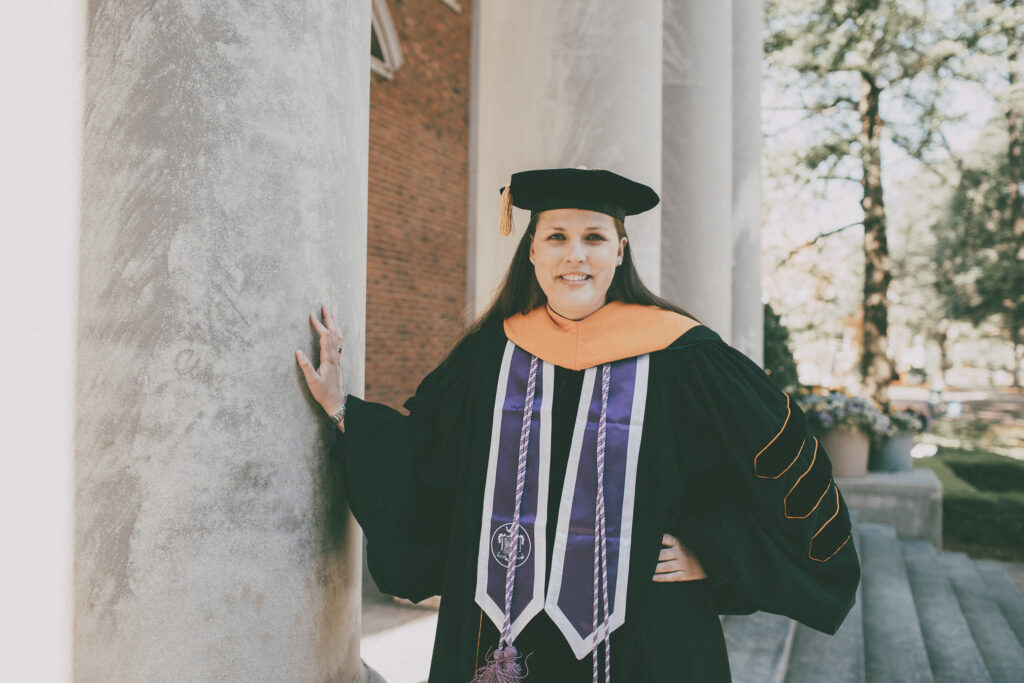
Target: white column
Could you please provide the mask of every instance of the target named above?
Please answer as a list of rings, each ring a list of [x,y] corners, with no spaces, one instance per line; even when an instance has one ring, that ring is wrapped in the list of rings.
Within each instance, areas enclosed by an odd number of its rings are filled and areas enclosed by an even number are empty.
[[[763,365],[763,306],[761,300],[761,121],[760,108],[763,12],[763,0],[733,0],[733,135],[733,206],[732,341],[735,346],[758,363]]]
[[[84,681],[332,681],[358,678],[360,538],[324,456],[335,432],[307,392],[293,352],[300,347],[315,358],[318,345],[307,316],[324,302],[335,311],[346,336],[346,388],[358,394],[362,388],[366,229],[370,1],[334,3],[280,0],[253,5],[132,1],[89,4],[77,387],[74,677]]]
[[[84,44],[85,3],[11,3],[0,3],[0,122],[0,313],[4,322],[0,343],[0,603],[0,680],[64,683],[71,678],[72,644],[72,593],[74,366],[82,104],[81,56]]]
[[[661,263],[662,295],[687,309],[728,341],[732,336],[733,183],[732,116],[732,2],[707,2],[703,0],[665,0],[664,8],[663,219]]]
[[[471,116],[469,302],[470,314],[481,313],[489,304],[529,219],[528,213],[516,210],[517,233],[510,239],[498,234],[499,188],[507,183],[512,172],[536,168],[585,166],[612,170],[661,190],[661,0],[615,1],[528,0],[521,2],[482,2],[474,5],[473,94]],[[661,207],[625,221],[635,259],[646,285],[659,289]]]

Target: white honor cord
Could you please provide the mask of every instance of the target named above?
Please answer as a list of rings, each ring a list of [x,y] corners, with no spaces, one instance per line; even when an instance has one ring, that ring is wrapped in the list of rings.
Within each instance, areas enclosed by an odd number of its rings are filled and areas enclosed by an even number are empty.
[[[606,445],[607,411],[610,377],[610,366],[606,364],[601,367],[601,405],[596,448],[596,474],[597,488],[595,504],[593,620],[592,624],[594,641],[592,656],[593,668],[593,683],[598,683],[598,647],[599,637],[602,632],[605,649],[604,663],[606,683],[610,683],[610,639],[608,579],[607,570],[607,544],[604,496],[604,465]],[[603,617],[600,631],[598,627],[599,594],[603,608]]]
[[[518,564],[518,551],[520,512],[525,484],[525,478],[534,400],[535,394],[538,359],[535,355],[531,360],[524,410],[520,443],[515,500],[512,526],[510,534],[510,547],[506,572],[505,613],[501,639],[503,646],[511,645],[511,617],[515,570]]]

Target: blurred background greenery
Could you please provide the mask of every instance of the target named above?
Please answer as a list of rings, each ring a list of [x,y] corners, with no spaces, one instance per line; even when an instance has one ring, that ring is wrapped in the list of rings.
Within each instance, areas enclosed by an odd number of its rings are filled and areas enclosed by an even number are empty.
[[[871,399],[884,411],[912,405],[937,418],[925,433],[916,436],[914,465],[930,467],[944,484],[944,532],[946,546],[1024,562],[1024,70],[1024,2],[1020,0],[834,0],[767,0],[763,91],[765,368],[780,386],[802,392],[832,390]]]

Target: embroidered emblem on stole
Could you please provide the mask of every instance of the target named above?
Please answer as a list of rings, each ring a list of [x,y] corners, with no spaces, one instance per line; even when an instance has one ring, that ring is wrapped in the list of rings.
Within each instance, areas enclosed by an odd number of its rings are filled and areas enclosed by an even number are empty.
[[[501,631],[503,627],[506,598],[506,572],[513,551],[509,546],[514,514],[520,444],[529,373],[532,356],[509,341],[503,357],[495,402],[478,559],[476,601]],[[551,389],[554,377],[554,367],[544,362],[541,371],[537,373],[523,494],[521,503],[519,538],[515,552],[516,561],[514,589],[511,605],[511,641],[530,620],[543,609],[546,559],[546,528],[551,417]]]

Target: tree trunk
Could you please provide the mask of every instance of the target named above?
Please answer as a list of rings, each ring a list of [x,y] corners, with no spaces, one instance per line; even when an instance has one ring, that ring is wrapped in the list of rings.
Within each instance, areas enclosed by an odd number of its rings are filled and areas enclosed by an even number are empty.
[[[1010,214],[1009,218],[1014,239],[1015,253],[1018,264],[1024,259],[1024,197],[1020,191],[1024,181],[1024,155],[1022,153],[1021,126],[1016,108],[1011,103],[1006,113],[1008,136],[1008,161],[1010,181],[1009,188]],[[1021,295],[1019,291],[1010,291],[1006,301],[1008,309],[1004,317],[1008,324],[1008,330],[1014,354],[1013,387],[1021,387],[1024,361],[1024,349],[1021,338]],[[1014,49],[1009,58],[1009,84],[1012,92],[1017,80],[1014,71],[1014,65],[1018,50]],[[1014,282],[1009,285],[1011,289],[1016,289],[1018,283]]]
[[[1021,376],[1024,375],[1024,344],[1015,341],[1014,346],[1014,386],[1019,389],[1023,386]]]
[[[1008,136],[1008,154],[1010,182],[1009,184],[1010,220],[1017,243],[1018,249],[1018,258],[1024,258],[1020,250],[1024,250],[1024,197],[1021,192],[1024,169],[1024,157],[1022,153],[1021,126],[1016,108],[1011,104],[1007,109],[1006,113]],[[1014,89],[1017,80],[1013,68],[1012,58],[1009,70],[1009,81],[1010,91]]]
[[[862,93],[858,105],[862,126],[859,138],[861,149],[863,198],[861,202],[864,213],[864,245],[865,265],[863,299],[863,327],[860,369],[865,388],[871,397],[884,406],[888,406],[888,388],[891,381],[893,368],[887,350],[888,304],[888,289],[891,277],[886,234],[886,220],[881,179],[880,137],[882,124],[878,110],[880,90],[867,74],[862,74]]]
[[[939,351],[940,369],[940,374],[943,386],[946,385],[947,373],[951,366],[949,358],[949,337],[948,328],[946,324],[942,324],[933,332],[933,339],[938,346]]]
[[[1021,324],[1016,311],[1011,311],[1006,317],[1009,324],[1009,336],[1012,348],[1014,361],[1012,373],[1013,375],[1013,386],[1019,389],[1022,385],[1022,374],[1024,374],[1024,339],[1021,338]]]

